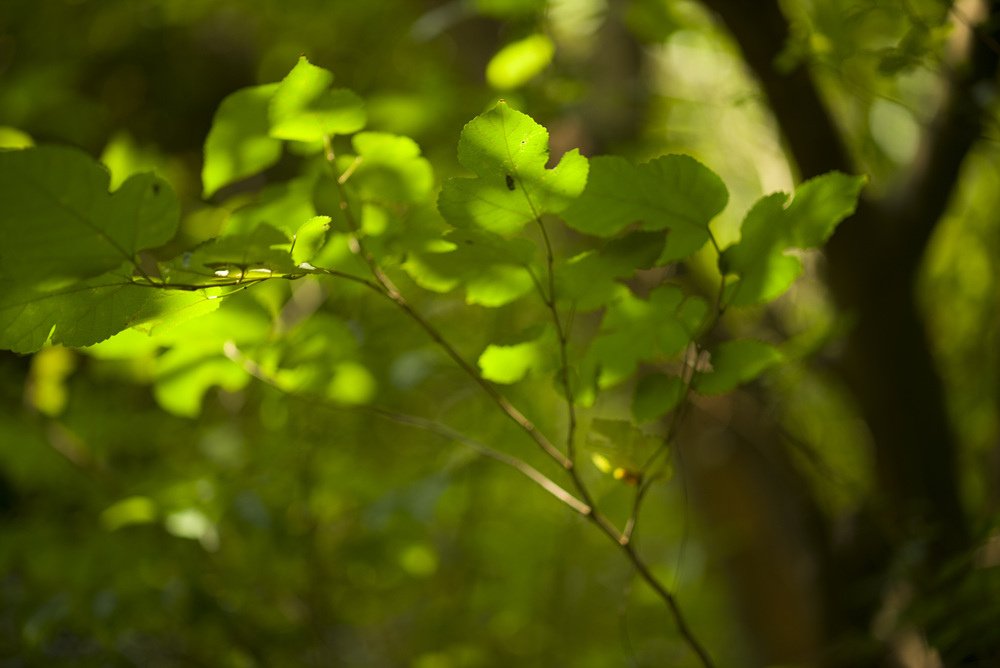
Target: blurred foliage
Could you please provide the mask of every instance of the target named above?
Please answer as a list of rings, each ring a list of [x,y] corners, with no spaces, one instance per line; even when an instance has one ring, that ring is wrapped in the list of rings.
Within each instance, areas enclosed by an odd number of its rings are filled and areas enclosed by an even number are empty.
[[[0,358],[0,657],[1,665],[309,665],[450,667],[525,666],[694,665],[663,607],[599,533],[523,479],[452,440],[347,406],[371,400],[446,423],[551,472],[554,468],[450,365],[450,361],[388,303],[358,299],[362,286],[262,285],[230,299],[197,334],[205,350],[174,355],[126,338],[85,354],[58,347]],[[302,198],[323,202],[295,155],[263,152],[268,171],[232,185],[227,175],[202,192],[202,148],[217,107],[237,90],[280,81],[303,53],[365,99],[369,129],[343,150],[369,158],[357,182],[407,203],[421,201],[461,168],[454,155],[460,127],[502,96],[550,129],[553,164],[570,148],[611,150],[637,163],[680,150],[715,169],[729,188],[729,204],[711,226],[723,248],[738,241],[742,216],[766,191],[793,191],[793,174],[764,101],[730,40],[697,1],[379,0],[364,2],[198,0],[5,0],[0,13],[0,146],[68,143],[102,159],[116,188],[131,174],[154,167],[176,189],[183,214],[179,233],[162,257],[242,225],[248,230]],[[797,0],[784,3],[795,30],[782,64],[810,61],[874,193],[885,192],[903,178],[941,90],[942,51],[955,23],[936,0]],[[1000,503],[995,475],[1000,423],[1000,243],[997,127],[995,121],[962,173],[958,193],[932,244],[920,287],[962,450],[965,499],[984,536],[995,529]],[[363,225],[398,264],[401,287],[496,381],[543,431],[561,433],[564,408],[549,374],[533,373],[538,349],[552,350],[553,332],[528,330],[542,309],[516,300],[533,286],[496,254],[526,252],[492,239],[469,255],[446,253],[468,237],[437,238],[431,214],[413,206],[410,228],[426,252],[401,254],[414,240],[378,235],[394,209],[365,208]],[[844,328],[816,277],[820,260],[806,251],[800,281],[776,305],[727,314],[731,335],[767,347],[727,370],[784,360],[763,380],[817,495],[836,517],[857,509],[872,486],[867,434],[843,388],[808,361],[836,343]],[[743,665],[748,647],[680,483],[667,478],[649,489],[641,546],[721,665]],[[641,383],[602,395],[584,417],[588,458],[580,467],[611,515],[626,516],[631,498],[627,474],[644,453],[640,434],[604,436],[621,419],[652,419],[661,411],[644,396],[678,394],[669,375],[645,375]],[[223,342],[252,336],[281,312],[288,327],[274,353],[292,395],[254,381],[219,350]],[[603,286],[621,278],[616,261],[642,262],[628,243],[594,252],[569,233],[559,241],[581,273]],[[995,537],[955,594],[968,598],[996,586]],[[515,289],[504,295],[467,285],[462,295],[446,294],[487,262]],[[679,271],[691,285],[712,286],[718,277],[708,248]],[[355,272],[346,239],[323,250],[328,263]],[[948,609],[914,610],[917,621],[935,620],[948,644]],[[392,181],[399,151],[409,151],[405,184]],[[606,359],[629,358],[628,342],[608,347]],[[630,57],[639,57],[638,81],[621,74]],[[326,225],[305,205],[295,219]],[[182,322],[163,337],[192,337]],[[780,352],[764,343],[791,334]],[[579,327],[599,327],[581,312]]]

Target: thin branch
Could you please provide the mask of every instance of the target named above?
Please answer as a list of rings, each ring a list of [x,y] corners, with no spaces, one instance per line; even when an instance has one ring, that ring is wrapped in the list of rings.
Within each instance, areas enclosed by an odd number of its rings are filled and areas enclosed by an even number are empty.
[[[550,312],[557,334],[560,358],[560,381],[563,387],[568,413],[567,444],[567,454],[569,459],[575,463],[576,458],[575,441],[577,425],[577,420],[574,395],[570,378],[568,356],[568,332],[564,327],[558,313],[554,269],[554,255],[552,245],[545,226],[541,218],[536,216],[535,220],[541,232],[546,252],[548,283],[548,291],[547,295],[543,293],[543,299]]]
[[[472,366],[469,362],[465,360],[437,329],[412,307],[382,270],[373,256],[368,252],[359,236],[359,227],[350,206],[346,190],[335,167],[335,156],[330,139],[326,138],[326,157],[340,195],[340,206],[351,230],[352,240],[349,248],[366,262],[379,287],[377,291],[392,301],[426,332],[430,337],[490,398],[505,414],[530,436],[545,453],[565,469],[572,469],[573,463],[540,432],[537,427]]]
[[[697,640],[688,626],[676,599],[649,569],[627,537],[598,509],[576,468],[574,459],[563,454],[537,428],[467,361],[456,350],[437,329],[413,308],[383,272],[372,255],[368,253],[358,235],[359,228],[350,207],[346,191],[336,171],[332,144],[328,137],[325,142],[327,162],[338,185],[342,209],[352,232],[351,250],[362,257],[368,265],[377,283],[375,290],[392,301],[426,332],[429,337],[484,391],[503,412],[534,440],[541,449],[568,472],[583,501],[577,510],[622,549],[639,574],[666,604],[684,641],[706,668],[711,668],[713,664],[706,650]],[[554,290],[553,257],[550,243],[543,225],[542,230],[547,249],[549,272],[549,294],[547,299],[557,330],[560,334],[565,387],[572,417],[571,440],[575,429],[575,418],[572,395],[568,378],[568,367],[565,350],[566,341],[555,305]],[[528,199],[533,211],[535,207]]]
[[[448,426],[423,418],[377,408],[366,409],[384,418],[398,423],[415,427],[461,443],[474,450],[479,454],[510,466],[529,478],[554,497],[580,514],[586,516],[592,512],[591,507],[584,503],[525,461],[486,445]]]
[[[417,428],[465,445],[479,454],[511,467],[530,479],[551,495],[581,515],[588,515],[592,509],[526,461],[493,448],[449,426],[424,418],[373,406],[351,406],[343,409],[369,413],[400,424]],[[228,341],[224,347],[224,354],[254,377],[286,394],[308,401],[321,404],[328,407],[334,407],[329,403],[308,395],[296,393],[284,387],[272,376],[263,370],[257,362],[243,354],[235,343]]]

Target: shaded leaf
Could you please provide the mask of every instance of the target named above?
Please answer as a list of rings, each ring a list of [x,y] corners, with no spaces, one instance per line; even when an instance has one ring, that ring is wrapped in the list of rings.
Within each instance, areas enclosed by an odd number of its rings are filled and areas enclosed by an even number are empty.
[[[618,287],[616,298],[608,307],[598,335],[593,341],[585,359],[585,367],[593,369],[597,387],[606,388],[623,381],[635,372],[640,362],[668,359],[682,352],[696,334],[708,312],[708,304],[698,297],[686,297],[676,286],[664,285],[652,290],[648,300],[639,299],[625,286]]]
[[[631,407],[632,414],[636,421],[640,423],[654,420],[663,416],[675,408],[682,401],[684,394],[684,383],[680,377],[656,373],[645,376],[639,380],[636,386]]]
[[[103,167],[79,150],[61,147],[42,147],[0,152],[0,231],[3,241],[0,245],[0,280],[7,284],[48,284],[69,278],[89,278],[116,269],[124,262],[136,263],[139,251],[164,244],[174,236],[179,220],[179,207],[174,193],[166,182],[148,173],[131,177],[114,193],[108,193],[109,174]]]
[[[724,251],[721,263],[728,273],[738,274],[739,280],[727,286],[725,298],[727,304],[735,306],[751,305],[773,300],[788,289],[801,272],[801,261],[785,252],[791,248],[807,249],[819,246],[826,241],[840,222],[854,211],[860,191],[866,181],[865,177],[832,172],[804,182],[796,189],[795,198],[787,207],[788,194],[775,193],[759,199],[745,217],[741,227],[741,240]]]
[[[636,166],[621,157],[608,156],[593,158],[586,188],[581,195],[562,215],[568,224],[580,231],[598,236],[612,236],[636,222],[644,230],[668,230],[667,247],[660,259],[661,263],[683,258],[701,247],[709,238],[708,223],[724,209],[728,199],[728,192],[721,180],[714,172],[692,158],[681,155],[667,155]]]
[[[121,271],[60,287],[45,288],[26,286],[9,286],[0,296],[0,348],[22,353],[35,352],[47,342],[75,347],[92,345],[130,327],[153,321],[162,323],[176,317],[188,317],[217,307],[217,293],[207,292],[171,291],[132,282]]]
[[[666,236],[661,232],[635,232],[612,240],[599,249],[582,253],[570,259],[556,268],[557,295],[560,299],[573,301],[574,308],[581,312],[596,309],[607,303],[614,296],[619,279],[625,279],[634,275],[637,269],[650,269],[662,252]]]
[[[779,350],[764,342],[753,340],[735,340],[722,343],[712,352],[711,359],[712,371],[699,374],[694,378],[693,387],[703,394],[722,394],[754,379],[769,368],[782,361],[783,355]]]

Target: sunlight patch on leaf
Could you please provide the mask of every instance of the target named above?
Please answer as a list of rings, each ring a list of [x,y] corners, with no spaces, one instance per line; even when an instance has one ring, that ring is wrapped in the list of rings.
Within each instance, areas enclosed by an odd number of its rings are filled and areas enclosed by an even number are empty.
[[[501,384],[512,384],[524,378],[530,371],[545,368],[548,363],[550,331],[547,329],[540,337],[511,345],[490,344],[479,357],[478,364],[485,379]]]
[[[202,398],[211,387],[218,386],[232,392],[242,389],[250,380],[249,374],[234,362],[217,352],[207,352],[200,347],[177,347],[166,351],[157,358],[154,394],[158,404],[165,410],[175,415],[193,418],[201,412]]]
[[[158,508],[156,503],[147,496],[131,496],[117,502],[106,509],[101,513],[100,518],[102,524],[106,530],[113,531],[129,525],[153,523],[158,517]]]
[[[555,50],[555,45],[546,35],[536,34],[506,45],[492,57],[487,66],[486,73],[487,82],[493,87],[503,91],[520,87],[542,72],[551,63]]]
[[[352,361],[347,361],[337,364],[333,371],[333,376],[327,388],[327,396],[337,402],[349,405],[357,405],[369,403],[375,395],[377,390],[377,383],[374,377],[368,369],[359,363]]]

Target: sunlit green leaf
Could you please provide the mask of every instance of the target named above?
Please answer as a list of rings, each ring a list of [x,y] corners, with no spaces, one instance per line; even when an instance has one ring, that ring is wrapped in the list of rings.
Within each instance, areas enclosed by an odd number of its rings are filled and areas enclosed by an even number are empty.
[[[519,87],[537,75],[549,65],[555,52],[555,45],[546,35],[536,34],[509,44],[496,53],[487,65],[486,76],[488,83],[495,88],[505,90]]]
[[[268,110],[271,99],[278,88],[278,84],[267,84],[238,90],[226,97],[216,111],[210,131],[205,142],[202,174],[203,196],[208,198],[222,187],[263,170],[277,162],[281,154],[281,140],[269,137],[270,125]]]
[[[150,498],[143,496],[133,496],[121,500],[104,510],[100,515],[101,522],[107,530],[113,531],[128,525],[139,524],[145,524],[155,521],[158,515],[158,509],[156,503]]]
[[[368,369],[359,363],[352,361],[344,361],[334,366],[332,377],[327,388],[327,396],[341,404],[356,405],[368,403],[376,395],[377,385],[375,378]]]
[[[511,384],[520,380],[533,370],[543,370],[549,367],[549,356],[552,352],[550,347],[552,335],[551,330],[547,329],[536,338],[509,345],[490,344],[479,357],[478,364],[485,379],[502,384]]]
[[[312,260],[326,240],[326,235],[332,219],[328,216],[315,216],[304,223],[295,234],[292,250],[292,260],[295,265]]]
[[[154,395],[161,407],[173,414],[188,417],[195,417],[200,413],[203,396],[212,386],[218,386],[230,391],[236,391],[246,386],[251,376],[236,363],[221,354],[195,347],[178,346],[163,353],[157,359]]]
[[[433,186],[433,172],[429,162],[421,156],[420,147],[410,138],[385,133],[363,132],[355,135],[352,139],[358,162],[348,181],[349,186],[357,191],[363,201],[402,203],[416,203],[427,197]]]
[[[35,145],[30,135],[16,128],[5,126],[0,126],[0,149],[19,149],[28,148]]]
[[[459,228],[476,227],[502,235],[509,235],[518,231],[527,223],[546,213],[559,213],[580,193],[585,183],[588,166],[586,159],[575,150],[566,153],[554,169],[545,169],[548,158],[548,132],[528,116],[515,110],[501,100],[495,107],[472,120],[462,131],[458,153],[461,164],[475,174],[476,178],[454,178],[446,182],[439,199],[439,209],[449,223]]]
[[[76,357],[71,350],[60,346],[51,346],[42,349],[32,357],[30,374],[24,398],[34,409],[47,416],[54,417],[62,413],[66,406],[69,396],[66,380],[77,367]]]
[[[346,89],[329,89],[334,77],[329,71],[311,64],[305,57],[301,57],[293,69],[279,85],[271,100],[269,110],[270,136],[279,139],[307,142],[318,142],[329,136],[356,132],[364,127],[366,120],[363,102],[357,95]]]

